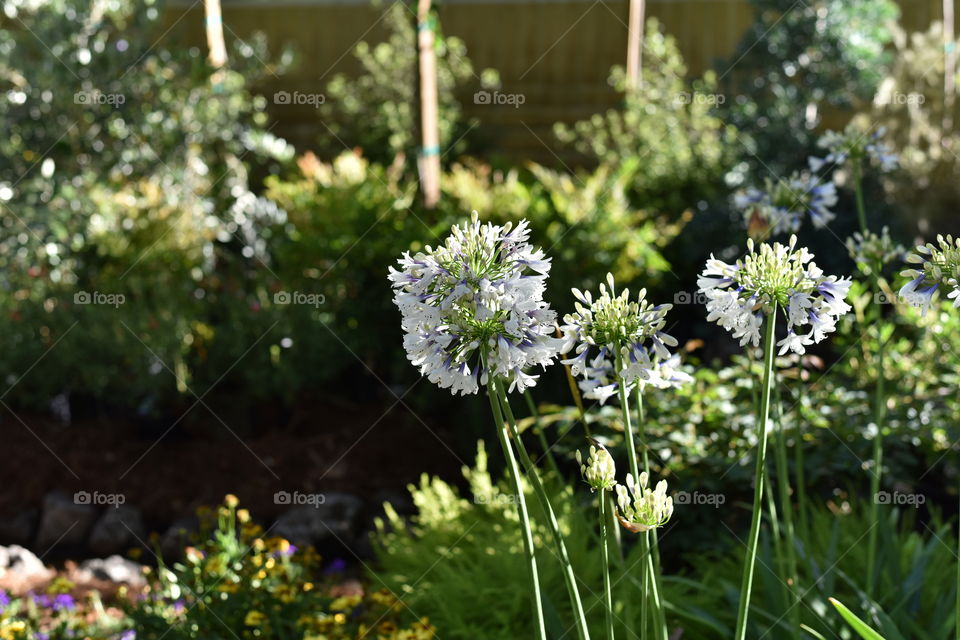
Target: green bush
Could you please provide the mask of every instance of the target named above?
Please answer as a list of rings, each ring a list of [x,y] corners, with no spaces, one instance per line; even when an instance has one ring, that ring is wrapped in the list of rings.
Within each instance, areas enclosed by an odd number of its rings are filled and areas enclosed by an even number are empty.
[[[390,164],[398,154],[403,154],[412,168],[420,146],[418,49],[415,8],[404,2],[393,2],[384,12],[383,23],[388,32],[387,40],[373,45],[363,40],[352,51],[362,70],[356,77],[338,73],[327,85],[326,92],[328,98],[321,110],[324,125],[321,137],[326,146],[339,153],[345,144],[349,147],[360,146],[367,157],[384,164]],[[467,55],[466,45],[459,38],[444,36],[440,30],[438,17],[433,13],[437,70],[439,141],[443,155],[456,158],[466,147],[464,136],[474,125],[463,118],[457,93],[471,93],[476,73]],[[488,69],[481,72],[479,85],[493,87],[499,83],[497,72]],[[383,8],[375,2],[378,11]]]

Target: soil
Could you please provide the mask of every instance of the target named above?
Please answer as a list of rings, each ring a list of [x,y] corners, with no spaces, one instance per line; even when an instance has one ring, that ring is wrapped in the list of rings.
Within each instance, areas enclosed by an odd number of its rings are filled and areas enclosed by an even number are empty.
[[[0,467],[0,518],[9,518],[42,504],[43,496],[56,488],[69,494],[79,491],[123,494],[126,504],[139,507],[149,528],[160,531],[176,519],[194,513],[197,507],[219,504],[227,493],[235,494],[257,519],[276,517],[286,507],[274,503],[276,491],[303,492],[344,491],[371,501],[404,493],[404,487],[425,472],[458,479],[463,455],[455,454],[451,434],[433,421],[426,423],[398,402],[365,406],[335,401],[314,403],[310,416],[287,421],[290,427],[263,429],[260,435],[237,434],[202,405],[192,409],[189,432],[179,425],[165,434],[169,421],[149,430],[133,421],[99,418],[64,426],[51,418],[0,408],[0,442],[4,443],[3,463]],[[430,455],[416,455],[416,451],[428,450]]]

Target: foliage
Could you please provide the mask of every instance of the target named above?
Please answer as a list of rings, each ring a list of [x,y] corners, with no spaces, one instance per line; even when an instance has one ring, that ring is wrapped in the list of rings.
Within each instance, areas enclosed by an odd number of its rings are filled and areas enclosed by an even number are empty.
[[[74,585],[63,579],[57,579],[42,593],[31,592],[20,598],[16,598],[0,589],[0,640],[63,640],[79,637],[95,639],[133,640],[121,632],[123,628],[118,620],[106,615],[100,615],[105,609],[96,591],[79,601],[69,594]]]
[[[609,81],[623,97],[623,107],[596,114],[571,126],[558,123],[554,130],[558,138],[592,160],[623,172],[627,195],[632,204],[641,206],[655,214],[671,214],[674,220],[698,201],[713,196],[723,187],[722,177],[733,164],[735,131],[713,114],[718,98],[715,75],[711,73],[691,84],[686,80],[687,70],[674,38],[663,33],[657,20],[649,19],[644,44],[643,85],[636,90],[627,92],[623,68],[614,67]]]
[[[298,549],[282,538],[267,538],[262,528],[252,522],[247,510],[237,509],[236,498],[228,495],[225,504],[217,509],[215,527],[205,532],[209,537],[194,547],[187,547],[185,561],[168,567],[161,562],[151,582],[148,597],[128,607],[129,622],[138,639],[208,639],[234,637],[239,630],[244,638],[309,638],[348,639],[372,633],[390,640],[432,640],[436,629],[424,618],[403,629],[399,624],[401,614],[405,612],[403,603],[386,591],[367,592],[362,589],[344,589],[320,574],[321,559],[312,548]]]
[[[417,36],[415,7],[404,1],[395,1],[383,11],[383,23],[389,33],[386,40],[374,45],[363,40],[352,51],[363,70],[356,78],[338,73],[326,87],[327,99],[321,111],[325,132],[321,134],[327,146],[339,152],[344,147],[361,146],[365,155],[375,161],[388,164],[400,153],[411,161],[417,157],[419,146],[419,82]],[[466,45],[459,38],[443,36],[439,28],[439,21],[434,13],[431,23],[434,29],[437,72],[439,143],[442,154],[456,156],[466,148],[462,137],[476,125],[464,120],[456,93],[474,84],[491,87],[499,83],[496,71],[483,70],[478,77],[467,55]]]
[[[46,3],[6,3],[0,38],[0,80],[9,97],[0,104],[0,116],[15,133],[0,140],[0,165],[10,181],[0,184],[4,216],[0,227],[2,328],[9,348],[0,373],[12,381],[36,363],[34,374],[18,382],[15,394],[21,402],[40,404],[58,394],[81,397],[123,396],[132,407],[167,402],[191,383],[188,364],[205,326],[203,296],[230,298],[231,276],[255,267],[253,247],[245,246],[240,221],[252,197],[249,175],[254,168],[289,159],[293,150],[263,131],[265,99],[250,93],[249,84],[259,77],[268,54],[261,39],[238,45],[230,66],[215,75],[198,49],[154,47],[161,26],[159,8],[153,0],[82,1],[58,0]],[[56,361],[41,356],[56,343],[59,349]],[[26,20],[33,37],[22,37]]]
[[[431,611],[431,618],[444,635],[490,640],[511,637],[531,637],[534,626],[529,614],[527,566],[524,559],[515,500],[509,489],[510,483],[490,473],[485,447],[480,443],[475,467],[462,469],[472,496],[464,497],[457,488],[440,479],[423,475],[419,485],[408,487],[418,512],[409,523],[386,504],[387,517],[377,523],[378,531],[373,540],[379,566],[376,575],[393,591],[400,594],[413,610]],[[584,611],[601,611],[601,570],[599,565],[598,534],[593,527],[595,507],[578,503],[571,487],[554,484],[547,489],[554,505],[584,600]],[[558,638],[566,632],[560,620],[570,620],[569,603],[560,573],[560,565],[551,553],[543,514],[529,488],[527,502],[533,516],[543,594],[548,612],[547,630]],[[641,559],[637,546],[622,562],[629,571],[617,583],[618,595],[638,587]],[[602,634],[600,615],[588,616],[592,633]],[[621,607],[616,613],[619,634],[626,614]]]
[[[900,152],[902,172],[890,177],[886,183],[892,198],[899,202],[910,202],[917,222],[945,233],[957,229],[949,226],[953,216],[946,212],[956,211],[960,205],[954,186],[960,175],[960,164],[956,150],[960,148],[960,138],[955,125],[960,125],[960,73],[950,105],[944,86],[945,49],[942,23],[934,23],[926,32],[908,34],[899,29],[894,31],[895,57],[888,73],[881,83],[870,114],[871,121],[886,128],[889,140]],[[960,42],[954,42],[953,48],[960,46]]]
[[[753,0],[756,20],[746,32],[732,58],[720,64],[727,94],[734,94],[724,103],[722,117],[737,127],[745,151],[744,160],[751,169],[763,175],[771,171],[777,176],[805,166],[807,157],[815,151],[816,129],[831,110],[858,107],[871,99],[891,59],[891,53],[884,49],[892,38],[888,23],[899,16],[897,5],[890,0],[821,0],[800,4],[787,0]]]
[[[906,638],[945,639],[952,636],[956,583],[955,539],[950,526],[935,519],[918,531],[913,507],[892,508],[880,533],[879,566],[880,585],[878,601],[870,601],[864,594],[862,569],[866,564],[866,534],[872,523],[865,505],[852,505],[841,497],[824,505],[810,504],[810,531],[797,531],[796,546],[800,562],[801,612],[803,624],[825,637],[852,638],[842,618],[834,613],[828,599],[834,597],[843,602],[856,603],[865,621],[890,640]],[[685,637],[696,638],[728,637],[733,627],[743,555],[742,545],[733,545],[731,553],[691,555],[690,565],[699,569],[697,576],[665,577],[667,598],[679,604],[678,614],[684,621]],[[775,571],[776,560],[767,538],[758,557],[757,584],[751,606],[752,636],[789,634],[787,617],[780,614],[790,607]]]

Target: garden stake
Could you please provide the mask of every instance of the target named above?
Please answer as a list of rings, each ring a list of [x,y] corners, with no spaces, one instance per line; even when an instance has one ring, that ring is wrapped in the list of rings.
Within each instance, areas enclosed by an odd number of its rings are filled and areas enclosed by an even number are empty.
[[[769,412],[773,379],[772,375],[774,359],[775,334],[777,306],[775,302],[771,312],[765,317],[766,329],[764,340],[764,365],[761,402],[759,417],[760,439],[757,446],[754,495],[751,526],[748,539],[746,561],[741,586],[735,640],[745,640],[750,599],[762,514],[761,504],[763,495]]]
[[[510,428],[510,434],[517,449],[527,477],[530,481],[545,513],[548,526],[551,532],[563,570],[564,579],[575,617],[578,637],[582,640],[589,640],[589,632],[576,577],[557,518],[535,464],[530,457],[522,440],[506,394],[498,385],[498,399]]]

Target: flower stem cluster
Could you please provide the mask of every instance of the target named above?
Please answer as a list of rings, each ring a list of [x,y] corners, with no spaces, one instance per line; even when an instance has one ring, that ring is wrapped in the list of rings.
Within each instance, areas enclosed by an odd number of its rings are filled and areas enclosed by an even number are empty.
[[[636,482],[631,474],[627,474],[625,486],[618,484],[615,489],[617,497],[618,517],[623,527],[632,532],[640,533],[661,527],[668,522],[673,512],[673,498],[666,495],[667,485],[665,480],[660,480],[652,491],[648,486],[648,476],[646,472],[641,472]]]
[[[664,332],[666,312],[673,306],[668,304],[653,306],[646,300],[646,290],[642,289],[633,301],[628,288],[617,294],[613,275],[608,273],[606,285],[600,284],[600,295],[595,300],[589,291],[572,290],[576,300],[574,313],[565,316],[563,353],[575,352],[573,356],[561,362],[570,366],[573,376],[583,376],[581,387],[587,396],[603,402],[617,392],[619,383],[630,385],[640,382],[659,382],[672,376],[673,368],[668,371],[660,364],[671,360],[669,348],[677,345],[677,340]]]
[[[768,178],[763,189],[751,187],[734,195],[734,205],[743,212],[750,236],[758,239],[789,232],[798,232],[805,216],[809,217],[814,227],[818,229],[826,227],[836,216],[830,209],[837,204],[836,188],[833,182],[821,180],[818,176],[806,171],[797,171],[787,180],[774,181]]]
[[[511,392],[535,385],[537,378],[524,370],[533,365],[549,366],[557,354],[562,342],[552,336],[556,323],[556,314],[542,298],[551,264],[542,251],[528,244],[529,231],[525,220],[516,225],[481,224],[475,212],[470,223],[462,227],[454,226],[442,245],[411,255],[407,251],[399,261],[399,269],[390,268],[389,275],[394,291],[394,302],[401,312],[407,358],[431,381],[455,393],[473,393],[493,375],[509,382]],[[486,366],[481,363],[481,354],[485,355]]]
[[[585,464],[584,464],[580,450],[576,450],[576,458],[579,465],[583,479],[590,486],[592,491],[610,491],[616,486],[616,470],[614,460],[605,447],[594,441],[595,446],[591,445],[589,449],[589,455]]]
[[[748,240],[748,254],[734,264],[728,264],[711,256],[698,281],[698,287],[707,299],[708,320],[716,322],[740,341],[741,347],[749,343],[758,347],[764,315],[779,307],[786,312],[788,335],[778,343],[781,355],[791,350],[799,355],[805,354],[805,347],[821,341],[836,328],[836,320],[851,309],[845,301],[851,280],[825,275],[812,260],[813,256],[804,248],[796,249],[796,236],[791,236],[788,246],[778,243],[760,245],[758,251],[752,240]],[[799,328],[808,328],[808,333],[797,333]]]
[[[901,275],[911,279],[900,289],[900,294],[909,304],[922,308],[925,312],[931,304],[935,293],[942,287],[948,290],[947,298],[953,300],[953,306],[960,309],[960,238],[938,235],[936,244],[930,243],[916,247],[915,252],[908,255],[907,262],[918,266],[903,271]]]

